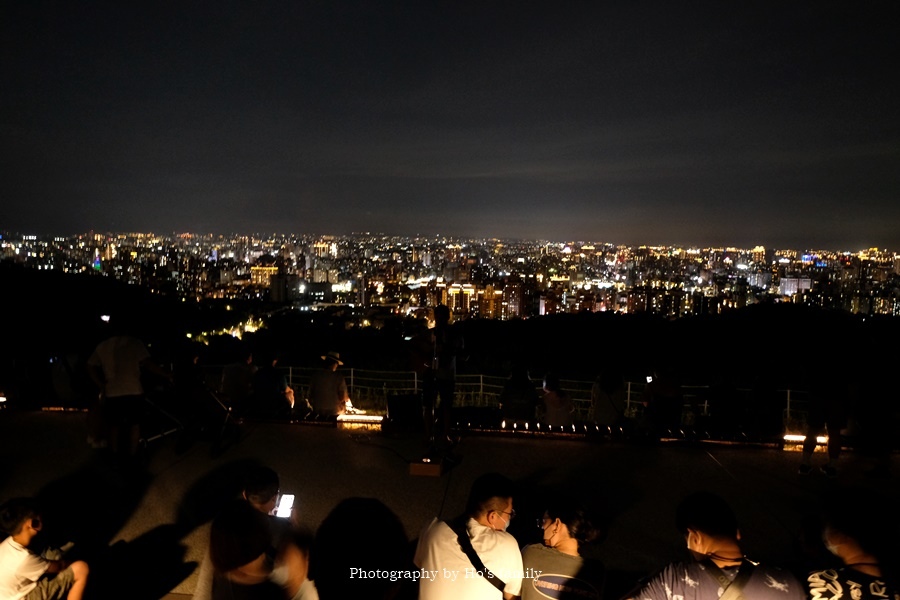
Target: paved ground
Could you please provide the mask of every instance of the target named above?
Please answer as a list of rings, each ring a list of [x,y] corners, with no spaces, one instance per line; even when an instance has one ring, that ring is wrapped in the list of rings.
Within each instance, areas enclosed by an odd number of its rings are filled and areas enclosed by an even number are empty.
[[[145,468],[124,473],[85,445],[84,413],[35,412],[20,413],[0,410],[0,499],[20,495],[39,496],[50,504],[60,536],[79,542],[76,549],[106,565],[93,573],[96,597],[114,581],[117,573],[156,573],[156,580],[135,597],[152,598],[191,593],[195,583],[195,567],[204,552],[209,520],[223,500],[235,492],[241,471],[254,462],[266,463],[281,474],[283,491],[295,492],[303,521],[312,531],[338,501],[353,495],[379,498],[401,518],[411,540],[434,515],[451,516],[461,511],[472,479],[487,471],[500,471],[522,485],[522,496],[516,500],[517,517],[510,530],[523,543],[536,541],[535,517],[540,515],[543,494],[573,493],[607,518],[607,539],[586,552],[601,559],[612,573],[611,592],[672,559],[684,557],[683,544],[671,523],[678,498],[697,489],[715,489],[733,504],[741,522],[746,552],[752,557],[785,564],[796,561],[795,542],[802,518],[838,485],[855,485],[898,502],[900,493],[897,479],[869,481],[861,473],[867,465],[860,455],[845,455],[837,481],[818,476],[802,478],[795,474],[799,454],[775,450],[721,445],[679,446],[636,446],[614,443],[479,436],[464,437],[456,450],[460,462],[441,477],[411,477],[408,463],[421,457],[422,443],[413,436],[388,437],[376,432],[354,432],[325,427],[279,424],[245,424],[243,441],[213,460],[208,444],[198,443],[179,455],[171,437],[152,443]],[[895,455],[893,469],[900,472]]]

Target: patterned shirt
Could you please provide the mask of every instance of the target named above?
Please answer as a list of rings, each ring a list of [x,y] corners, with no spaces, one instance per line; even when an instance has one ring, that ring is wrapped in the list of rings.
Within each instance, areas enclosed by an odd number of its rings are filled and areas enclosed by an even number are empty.
[[[702,563],[694,561],[670,564],[650,579],[645,586],[631,597],[637,600],[718,600],[725,591]],[[756,565],[743,590],[743,595],[746,600],[806,600],[806,594],[802,585],[789,572],[776,568],[760,565]],[[721,569],[725,575],[733,581],[740,567],[726,568]]]
[[[900,594],[891,592],[885,582],[873,576],[848,568],[830,569],[811,572],[807,578],[810,600],[870,600],[889,599],[900,600]]]

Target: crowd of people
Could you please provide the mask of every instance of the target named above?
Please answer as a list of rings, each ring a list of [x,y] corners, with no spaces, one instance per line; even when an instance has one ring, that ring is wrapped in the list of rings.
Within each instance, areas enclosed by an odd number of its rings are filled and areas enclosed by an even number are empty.
[[[814,537],[807,540],[806,571],[787,570],[744,556],[737,517],[723,498],[710,492],[698,492],[680,500],[675,515],[675,528],[687,547],[688,560],[674,562],[642,581],[627,593],[608,585],[608,574],[601,563],[584,555],[584,548],[601,536],[595,520],[579,503],[565,496],[548,498],[542,512],[533,516],[541,541],[526,545],[507,531],[515,513],[516,485],[504,476],[490,472],[474,480],[464,514],[452,519],[432,519],[412,545],[398,516],[377,499],[356,497],[339,502],[312,536],[305,533],[290,505],[284,506],[278,476],[273,470],[260,466],[245,473],[240,496],[227,503],[211,522],[208,549],[199,568],[195,600],[283,599],[418,598],[425,600],[469,600],[621,597],[638,600],[801,600],[900,600],[892,547],[884,543],[890,530],[865,496],[838,496],[826,505]],[[67,561],[64,552],[39,543],[44,526],[40,505],[30,498],[14,498],[0,506],[0,528],[7,536],[0,544],[0,600],[90,597],[89,568],[84,560]],[[299,398],[276,366],[275,355],[253,357],[249,352],[223,370],[219,392],[222,405],[240,415],[283,417],[300,413],[332,418],[351,408],[347,386],[338,369],[343,363],[338,352],[322,355],[322,369],[311,378],[307,397]],[[123,331],[113,331],[88,360],[89,371],[101,394],[91,412],[90,444],[129,456],[136,451],[144,392],[140,379],[145,371],[172,382],[177,378],[153,364],[143,343]],[[449,311],[435,310],[436,326],[421,342],[425,434],[434,448],[448,443],[458,354],[464,349],[463,339],[449,326]],[[528,421],[534,418],[554,427],[570,427],[574,422],[574,403],[553,372],[546,375],[539,394],[524,368],[515,368],[499,399],[503,418]],[[683,400],[673,379],[662,372],[649,382],[643,400],[649,425],[662,428],[680,421]],[[592,391],[593,416],[621,424],[625,421],[619,377],[600,376]],[[844,417],[830,385],[812,386],[813,406],[810,440],[824,425],[832,432]],[[833,475],[841,441],[836,434],[824,472]],[[811,472],[812,448],[805,448],[799,473]],[[191,390],[194,377],[178,372],[181,390]]]
[[[193,598],[197,600],[322,600],[354,598],[443,600],[582,599],[620,598],[638,600],[900,600],[889,515],[878,510],[879,504],[853,490],[838,490],[825,502],[816,526],[805,528],[804,554],[791,571],[745,555],[741,544],[745,534],[728,502],[714,492],[698,491],[683,498],[675,509],[673,534],[682,538],[688,554],[641,580],[627,593],[612,585],[602,563],[583,554],[586,547],[601,537],[600,526],[578,501],[563,495],[549,497],[535,519],[538,543],[522,543],[507,530],[517,515],[514,502],[521,490],[501,473],[486,473],[473,481],[464,513],[446,520],[434,518],[411,543],[399,517],[378,499],[358,497],[342,500],[324,519],[313,536],[305,532],[287,497],[281,494],[278,474],[265,466],[248,468],[239,497],[226,501],[211,522],[207,550],[200,565]],[[7,536],[0,544],[0,600],[90,599],[89,566],[84,560],[66,561],[65,551],[46,547],[39,539],[44,528],[41,507],[31,498],[14,498],[0,505],[0,527]]]
[[[133,455],[138,447],[141,413],[147,411],[148,399],[142,386],[146,375],[173,385],[171,413],[190,435],[215,428],[227,415],[232,418],[332,420],[340,414],[363,412],[353,408],[339,353],[331,350],[321,356],[321,368],[311,376],[304,393],[295,393],[271,348],[239,346],[233,361],[223,367],[218,381],[211,382],[199,365],[200,355],[193,353],[176,362],[172,373],[154,363],[143,343],[131,333],[134,327],[113,317],[107,322],[108,334],[87,360],[87,369],[99,393],[90,408],[88,443],[124,455]],[[626,384],[621,369],[612,364],[605,367],[591,387],[588,414],[576,416],[576,402],[554,371],[546,372],[538,388],[522,363],[513,363],[510,376],[498,397],[497,420],[510,429],[538,423],[552,431],[573,432],[577,421],[585,421],[624,439],[651,440],[669,437],[693,439],[703,432],[717,438],[750,434],[756,441],[780,441],[784,432],[783,402],[777,399],[742,404],[736,391],[726,385],[711,387],[706,398],[687,398],[674,370],[666,364],[652,370],[635,403],[627,404]],[[802,371],[806,389],[805,438],[798,474],[807,475],[817,471],[836,478],[844,431],[852,425],[860,433],[854,441],[872,457],[872,476],[888,477],[892,416],[887,402],[878,402],[884,391],[877,387],[852,393],[847,373],[822,373],[813,366]],[[411,361],[423,388],[414,400],[421,406],[422,421],[417,422],[436,451],[444,451],[456,443],[452,430],[458,364],[465,358],[466,344],[446,305],[434,307],[434,327],[410,340]],[[813,455],[819,435],[828,434],[828,461],[816,468]]]

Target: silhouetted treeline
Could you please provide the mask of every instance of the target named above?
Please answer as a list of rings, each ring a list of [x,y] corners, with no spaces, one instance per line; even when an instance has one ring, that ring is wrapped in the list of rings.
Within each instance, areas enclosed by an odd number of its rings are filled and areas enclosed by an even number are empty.
[[[681,384],[709,385],[724,390],[731,388],[803,389],[817,373],[844,372],[850,380],[862,380],[895,361],[899,318],[861,318],[845,313],[787,304],[766,304],[731,311],[721,315],[670,320],[644,315],[587,313],[508,321],[473,319],[457,322],[466,343],[459,372],[507,376],[513,364],[525,365],[535,379],[552,370],[564,379],[592,380],[603,371],[619,371],[626,380],[639,381],[660,368],[676,374]],[[191,352],[201,353],[204,364],[223,364],[235,360],[238,346],[279,356],[279,366],[314,366],[326,351],[338,351],[349,368],[405,370],[413,369],[410,339],[423,332],[424,322],[373,309],[368,312],[378,327],[360,327],[359,309],[337,308],[315,313],[272,306],[225,301],[184,302],[104,277],[33,271],[0,262],[3,315],[8,326],[0,351],[0,388],[27,387],[36,395],[52,393],[51,359],[69,356],[66,367],[76,379],[82,378],[81,363],[104,335],[100,314],[115,314],[149,345],[159,361],[171,363]],[[265,314],[266,328],[237,341],[229,335],[213,338],[200,350],[191,347],[186,333],[220,328],[243,321],[249,314]]]

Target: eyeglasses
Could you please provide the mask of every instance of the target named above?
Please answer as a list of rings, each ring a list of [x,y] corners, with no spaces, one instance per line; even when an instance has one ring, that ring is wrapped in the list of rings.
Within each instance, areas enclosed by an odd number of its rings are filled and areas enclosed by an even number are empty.
[[[507,511],[498,510],[494,512],[496,512],[504,514],[509,515],[509,519],[511,520],[516,517],[516,513],[517,514],[515,510]]]
[[[546,517],[544,517],[536,519],[536,523],[537,527],[538,528],[543,530],[550,521],[550,519]]]

